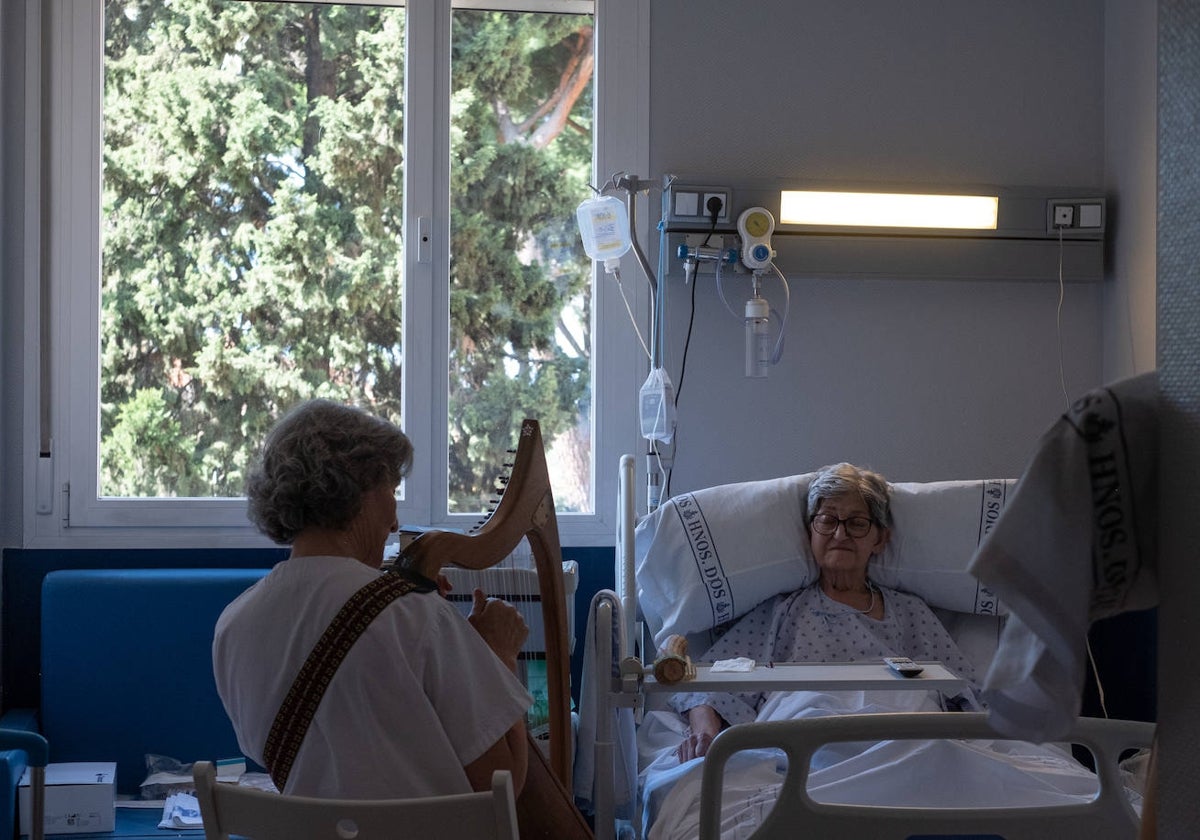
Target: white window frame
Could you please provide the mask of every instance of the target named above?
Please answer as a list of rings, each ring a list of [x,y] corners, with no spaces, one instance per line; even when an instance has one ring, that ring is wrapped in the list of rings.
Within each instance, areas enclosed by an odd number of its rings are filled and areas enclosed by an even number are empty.
[[[26,425],[24,545],[31,547],[254,546],[268,544],[246,521],[244,499],[99,499],[85,488],[96,487],[98,402],[99,223],[101,112],[103,77],[102,0],[26,0],[28,15],[42,15],[47,61],[31,47],[26,71],[48,102],[41,191],[26,197],[31,218],[48,209],[41,253],[27,253],[27,299],[40,301],[45,327],[27,331]],[[434,469],[434,454],[447,452],[446,328],[449,300],[449,270],[449,195],[431,173],[449,168],[449,51],[436,55],[435,43],[449,40],[452,0],[377,0],[382,5],[406,5],[410,31],[435,31],[438,39],[408,38],[406,225],[423,216],[432,221],[433,259],[420,264],[414,248],[406,251],[406,395],[405,427],[418,451],[398,510],[401,523],[460,528],[473,524],[478,515],[435,515],[446,510],[446,468]],[[617,288],[597,281],[593,301],[593,513],[558,515],[563,545],[612,545],[616,515],[616,466],[621,452],[637,451],[636,392],[648,366],[630,337],[631,327]],[[595,0],[597,181],[616,171],[643,172],[648,164],[648,0]],[[577,0],[453,0],[453,7],[575,12],[589,4]],[[648,316],[648,294],[635,294],[634,313],[642,324]],[[624,276],[638,276],[632,261]]]

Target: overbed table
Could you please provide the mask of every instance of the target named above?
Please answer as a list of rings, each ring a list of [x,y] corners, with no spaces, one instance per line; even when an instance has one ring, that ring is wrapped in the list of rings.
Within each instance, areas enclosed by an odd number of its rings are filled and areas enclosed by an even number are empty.
[[[647,692],[714,692],[796,690],[961,690],[967,683],[937,662],[917,661],[924,671],[913,677],[904,677],[881,663],[795,663],[757,664],[751,672],[713,671],[711,665],[696,664],[697,676],[693,679],[667,684],[659,683],[650,670],[643,676],[643,690]]]

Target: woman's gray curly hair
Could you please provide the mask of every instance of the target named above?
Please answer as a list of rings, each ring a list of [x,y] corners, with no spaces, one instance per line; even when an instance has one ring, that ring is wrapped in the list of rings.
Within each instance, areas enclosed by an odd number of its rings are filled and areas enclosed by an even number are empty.
[[[386,483],[395,486],[409,471],[414,453],[411,442],[399,427],[366,411],[319,398],[300,404],[285,414],[268,433],[258,459],[247,476],[248,517],[261,532],[279,544],[290,544],[299,533],[310,527],[337,529],[345,528],[361,509],[363,493]]]
[[[843,462],[821,468],[809,484],[807,499],[807,515],[811,518],[817,511],[822,500],[856,493],[863,499],[873,520],[881,526],[889,529],[892,525],[890,502],[890,485],[880,474]]]

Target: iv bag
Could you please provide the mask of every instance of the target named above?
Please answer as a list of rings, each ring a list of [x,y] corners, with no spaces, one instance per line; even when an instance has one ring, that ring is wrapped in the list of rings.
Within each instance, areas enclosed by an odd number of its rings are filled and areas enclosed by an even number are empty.
[[[675,399],[673,386],[665,370],[660,367],[651,370],[647,379],[640,390],[639,411],[642,436],[649,440],[660,440],[668,445],[672,440],[676,423]]]
[[[586,252],[591,259],[605,263],[606,270],[614,270],[618,260],[631,246],[628,216],[625,204],[614,195],[601,195],[587,199],[578,206],[576,213],[581,236]]]

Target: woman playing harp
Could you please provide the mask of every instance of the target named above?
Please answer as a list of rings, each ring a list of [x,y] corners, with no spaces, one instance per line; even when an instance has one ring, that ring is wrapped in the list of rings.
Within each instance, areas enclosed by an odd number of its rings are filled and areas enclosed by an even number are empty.
[[[523,719],[532,699],[514,674],[517,654],[529,631],[519,613],[507,603],[476,593],[468,620],[440,595],[437,581],[409,570],[380,573],[384,544],[397,527],[394,490],[411,465],[412,446],[399,427],[356,409],[317,399],[293,409],[271,431],[247,482],[250,518],[269,538],[292,547],[290,557],[228,606],[217,623],[213,652],[217,687],[245,755],[266,766],[283,792],[321,797],[396,798],[488,790],[493,769],[510,769],[520,802],[540,795],[525,781],[530,749]]]

